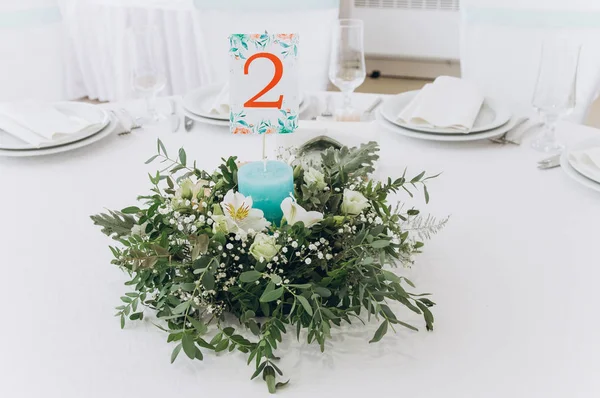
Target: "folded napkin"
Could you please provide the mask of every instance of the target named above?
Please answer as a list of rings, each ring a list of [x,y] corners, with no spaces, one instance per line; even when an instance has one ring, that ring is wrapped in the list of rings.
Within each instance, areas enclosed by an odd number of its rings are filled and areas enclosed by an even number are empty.
[[[467,81],[457,78],[445,76],[440,76],[433,83],[425,85],[413,99],[401,112],[398,118],[400,122],[418,127],[437,128],[447,129],[450,133],[469,133],[473,126],[484,100],[483,96],[475,85]]]
[[[569,160],[572,162],[578,163],[589,167],[600,174],[600,146],[596,146],[594,147],[588,148],[580,150],[574,150],[569,152]]]
[[[226,83],[214,100],[209,111],[210,114],[220,116],[226,115],[228,116],[230,112],[229,99],[230,101],[229,94],[229,83]]]
[[[73,116],[69,116],[57,110],[50,104],[32,101],[20,101],[22,102],[0,103],[0,129],[38,148],[42,144],[63,138],[66,136],[101,127],[102,122],[92,122]]]

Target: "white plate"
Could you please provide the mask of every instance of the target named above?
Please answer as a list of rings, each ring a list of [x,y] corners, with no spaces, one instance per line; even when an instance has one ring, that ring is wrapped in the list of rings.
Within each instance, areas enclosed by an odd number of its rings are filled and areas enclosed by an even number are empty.
[[[95,124],[100,124],[98,128],[84,131],[42,144],[37,148],[28,143],[23,141],[0,129],[0,150],[27,150],[49,148],[61,146],[82,140],[96,134],[107,126],[110,121],[108,113],[103,109],[95,105],[77,102],[59,102],[52,105],[57,109],[68,116],[75,116],[89,121]]]
[[[229,127],[230,123],[229,120],[221,120],[212,118],[208,118],[197,115],[184,108],[183,111],[184,115],[195,121],[206,124],[227,127]]]
[[[570,159],[568,159],[571,167],[584,176],[593,181],[600,184],[600,172],[596,169],[587,165],[576,162],[574,162]],[[576,150],[582,150],[587,148],[600,146],[600,138],[594,138],[592,139],[586,140],[573,146],[571,146],[565,151],[568,156],[571,151]]]
[[[401,112],[419,92],[419,90],[411,91],[394,96],[383,103],[381,107],[381,112],[387,121],[404,128],[422,132],[444,134],[458,134],[455,130],[440,128],[429,128],[405,123],[398,121],[398,116]],[[479,133],[497,128],[507,123],[511,117],[511,113],[509,109],[496,101],[489,98],[485,98],[484,102],[469,134]]]
[[[514,117],[507,123],[495,129],[475,134],[435,134],[416,131],[404,128],[390,122],[379,112],[377,114],[377,120],[380,125],[390,131],[404,136],[412,138],[432,141],[453,142],[464,142],[481,140],[493,138],[500,136],[509,130],[514,127],[519,118],[520,117]]]
[[[595,191],[600,192],[600,184],[586,177],[573,168],[568,158],[568,151],[564,151],[560,159],[560,164],[561,168],[565,173],[569,177],[582,185]]]
[[[204,118],[225,121],[229,121],[229,115],[216,115],[209,113],[209,111],[217,96],[223,88],[222,82],[217,84],[213,84],[201,87],[187,94],[183,98],[183,105],[185,109],[191,113]],[[304,95],[300,92],[300,100],[299,113],[302,113],[308,106],[308,101],[305,101]]]
[[[0,149],[0,156],[5,157],[29,157],[49,155],[73,150],[87,146],[96,142],[112,134],[116,129],[119,123],[109,116],[109,123],[104,129],[94,135],[76,142],[60,146],[41,149],[17,150],[8,150]]]

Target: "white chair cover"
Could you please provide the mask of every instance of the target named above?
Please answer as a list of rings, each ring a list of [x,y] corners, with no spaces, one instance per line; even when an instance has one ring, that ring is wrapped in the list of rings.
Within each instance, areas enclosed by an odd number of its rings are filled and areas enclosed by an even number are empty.
[[[333,23],[339,19],[339,0],[257,0],[253,1],[241,0],[194,0],[197,10],[196,17],[202,33],[202,37],[206,40],[203,47],[209,60],[209,74],[211,82],[227,81],[229,74],[228,36],[233,33],[254,33],[266,31],[274,33],[298,33],[300,38],[299,57],[300,82],[303,91],[326,90],[328,83],[328,67]]]
[[[61,14],[56,0],[19,0],[21,1],[0,2],[0,100],[14,100],[28,98],[47,100],[62,99],[66,97],[66,66],[63,60],[65,52],[64,43],[64,33],[61,19]]]
[[[589,3],[579,7],[566,10],[544,3],[544,9],[529,8],[523,1],[508,0],[500,2],[501,6],[478,5],[466,4],[462,5],[461,47],[461,66],[463,78],[475,81],[487,95],[503,99],[524,110],[530,109],[538,70],[542,41],[551,35],[557,35],[582,46],[578,76],[577,91],[577,106],[568,119],[581,123],[585,120],[590,104],[596,97],[600,84],[600,3],[590,10]]]

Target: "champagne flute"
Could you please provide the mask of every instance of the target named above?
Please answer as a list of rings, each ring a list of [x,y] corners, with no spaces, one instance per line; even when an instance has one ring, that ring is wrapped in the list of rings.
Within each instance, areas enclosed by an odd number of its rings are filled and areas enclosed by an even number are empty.
[[[559,152],[565,147],[557,141],[555,131],[557,122],[564,116],[568,114],[576,107],[576,93],[577,75],[581,45],[570,43],[563,39],[555,38],[544,41],[542,51],[536,84],[532,102],[533,107],[538,111],[542,118],[544,125],[543,132],[531,143],[534,149],[544,152]]]
[[[153,25],[134,26],[128,30],[130,62],[131,62],[131,82],[133,90],[146,99],[146,110],[147,114],[138,120],[138,124],[154,124],[163,118],[156,110],[156,95],[166,87],[166,76],[163,63],[164,61],[164,43],[157,26]]]
[[[363,21],[354,19],[341,19],[334,27],[334,31],[332,37],[332,45],[329,72],[329,79],[343,93],[344,99],[344,103],[341,114],[349,116],[356,112],[352,108],[351,96],[355,89],[363,83],[366,77],[366,70],[364,50],[364,26]]]

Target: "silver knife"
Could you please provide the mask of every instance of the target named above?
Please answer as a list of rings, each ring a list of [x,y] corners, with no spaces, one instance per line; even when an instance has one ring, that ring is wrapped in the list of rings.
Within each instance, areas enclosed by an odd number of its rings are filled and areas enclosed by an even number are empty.
[[[186,132],[191,132],[189,131],[193,128],[195,121],[192,119],[187,116],[185,116],[184,119],[184,127]]]

